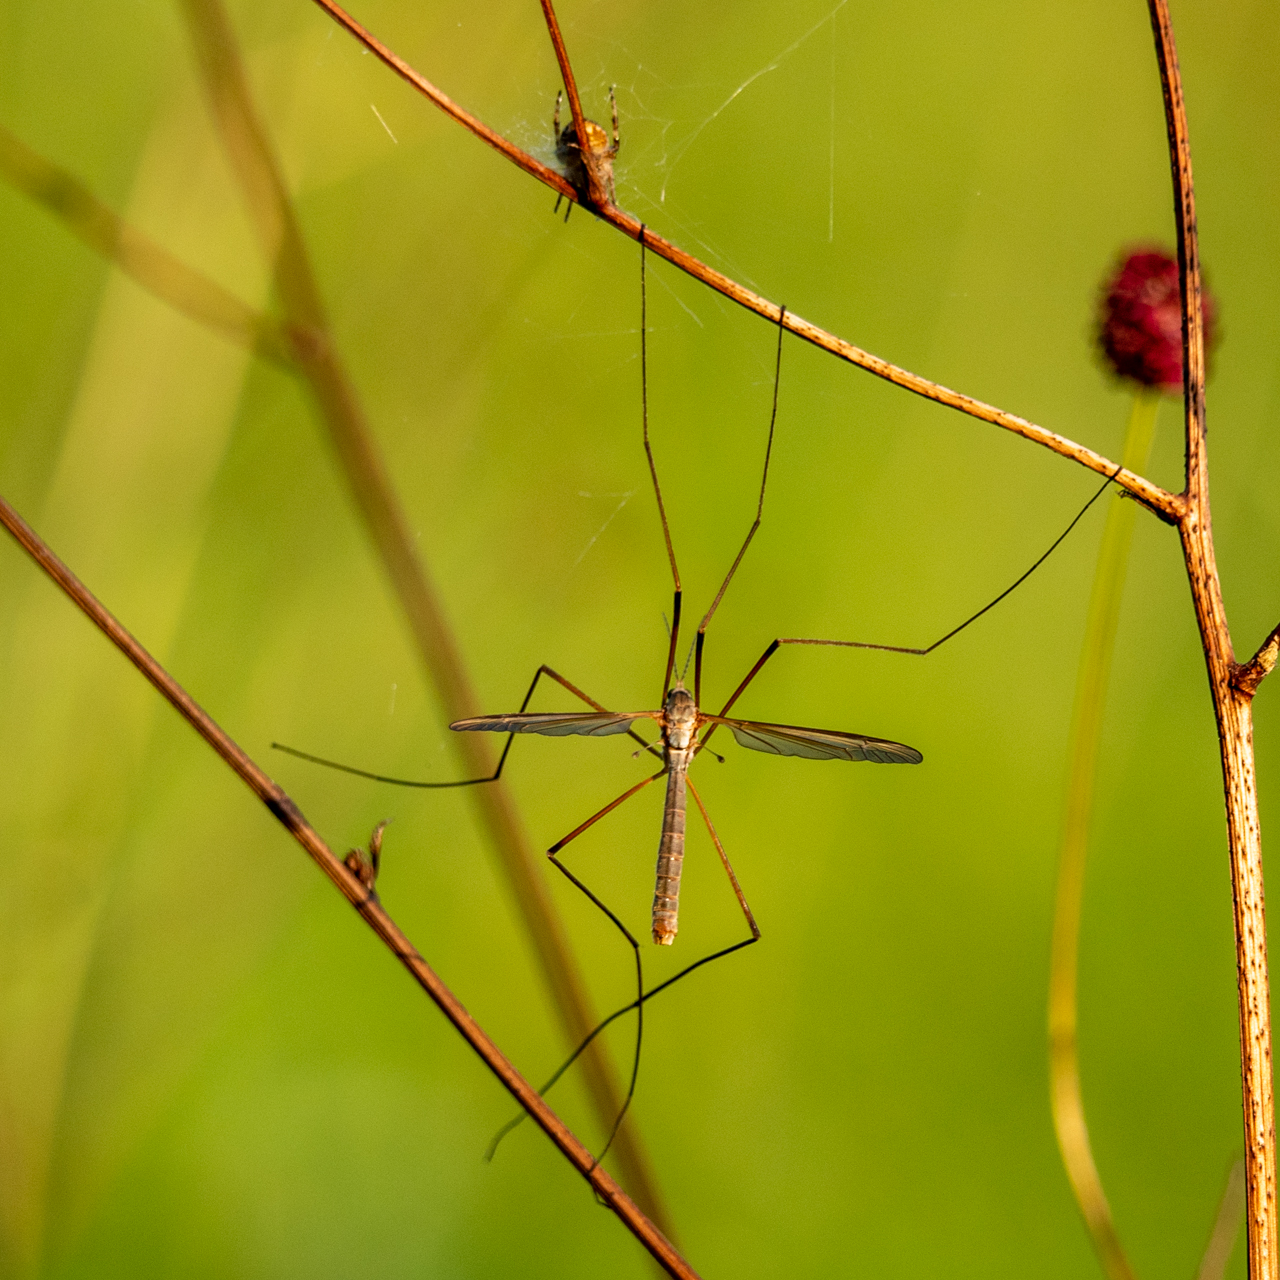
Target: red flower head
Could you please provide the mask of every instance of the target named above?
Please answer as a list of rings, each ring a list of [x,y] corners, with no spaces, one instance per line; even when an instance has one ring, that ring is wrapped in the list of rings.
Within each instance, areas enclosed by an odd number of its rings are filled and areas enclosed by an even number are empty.
[[[1183,385],[1181,314],[1177,260],[1159,249],[1143,248],[1128,253],[1106,285],[1101,308],[1099,342],[1109,367],[1118,375],[1167,394],[1181,393]],[[1212,345],[1215,315],[1214,303],[1206,291],[1202,294],[1206,348]]]

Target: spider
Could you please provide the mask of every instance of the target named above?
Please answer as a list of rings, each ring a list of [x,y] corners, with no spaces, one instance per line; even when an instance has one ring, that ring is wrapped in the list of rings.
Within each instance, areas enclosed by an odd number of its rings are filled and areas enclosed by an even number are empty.
[[[588,175],[584,165],[581,146],[572,119],[562,130],[560,126],[560,111],[563,95],[561,90],[557,95],[553,119],[553,132],[557,159],[563,167],[564,175],[579,195],[580,200],[585,200],[589,190]],[[610,203],[615,201],[613,161],[619,149],[620,139],[617,109],[613,86],[610,88],[610,99],[612,114],[612,141],[602,127],[590,119],[584,119],[584,128],[587,135],[587,148],[600,175]],[[557,212],[560,204],[559,197],[554,208]]]

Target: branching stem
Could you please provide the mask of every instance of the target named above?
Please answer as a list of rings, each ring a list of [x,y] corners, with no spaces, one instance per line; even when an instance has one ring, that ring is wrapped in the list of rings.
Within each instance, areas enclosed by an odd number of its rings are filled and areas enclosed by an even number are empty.
[[[1086,447],[1015,415],[929,380],[863,350],[761,296],[705,264],[644,226],[644,245],[680,269],[734,301],[814,345],[912,393],[1027,438],[1102,475],[1111,477],[1167,521],[1176,522],[1185,511],[1184,499],[1127,470]],[[322,9],[425,97],[512,162],[566,198],[577,199],[572,186],[561,174],[537,160],[456,104],[351,17],[335,0],[314,0]],[[642,222],[607,201],[593,209],[595,215],[639,242]]]
[[[1252,694],[1232,682],[1237,671],[1216,562],[1210,514],[1205,426],[1205,346],[1194,193],[1186,113],[1167,0],[1148,0],[1164,97],[1173,185],[1182,304],[1186,465],[1185,510],[1177,522],[1215,710],[1222,763],[1232,882],[1238,982],[1248,1234],[1248,1269],[1251,1280],[1280,1279],[1280,1235],[1278,1231],[1275,1134],[1264,885],[1251,714]]]

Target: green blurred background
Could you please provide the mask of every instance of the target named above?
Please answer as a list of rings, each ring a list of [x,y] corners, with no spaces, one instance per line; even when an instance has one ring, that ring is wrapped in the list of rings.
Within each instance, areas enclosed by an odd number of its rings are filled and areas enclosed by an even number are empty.
[[[503,1091],[263,809],[9,542],[0,547],[0,1220],[8,1276],[646,1276],[643,1252],[530,1125],[486,1167],[480,1154],[513,1108]],[[688,1256],[704,1275],[1088,1276],[1097,1270],[1057,1158],[1047,1099],[1044,1023],[1050,913],[1077,658],[1102,509],[1002,608],[928,659],[828,650],[785,651],[741,704],[741,714],[891,736],[925,751],[921,769],[847,768],[729,750],[696,774],[766,938],[651,1005],[636,1117]],[[764,3],[721,8],[566,1],[561,16],[590,115],[605,121],[613,83],[622,120],[618,202],[715,266],[862,347],[1117,456],[1130,397],[1101,373],[1090,346],[1095,290],[1122,245],[1173,238],[1160,94],[1144,4]],[[524,934],[466,793],[400,792],[268,754],[272,739],[411,777],[458,776],[448,731],[298,384],[152,300],[7,185],[1,191],[0,490],[342,849],[389,816],[382,898],[426,956],[527,1075],[542,1079],[564,1050]],[[640,444],[637,248],[585,214],[553,218],[552,196],[422,101],[304,0],[232,4],[261,109],[285,161],[336,331],[487,710],[512,710],[545,660],[612,707],[652,706],[659,690],[670,588]],[[1081,1066],[1095,1152],[1120,1230],[1140,1275],[1193,1275],[1241,1132],[1230,892],[1212,712],[1174,533],[1140,517],[1106,723],[1082,942]],[[708,701],[723,698],[774,635],[928,644],[1004,587],[1055,537],[1096,484],[1091,475],[1009,435],[915,399],[789,338],[766,523],[709,637]],[[1278,9],[1256,2],[1175,6],[1195,156],[1202,248],[1225,331],[1208,400],[1218,556],[1238,648],[1248,654],[1280,615]],[[0,9],[0,121],[174,251],[257,305],[269,291],[262,257],[209,121],[177,6],[158,0],[7,0]],[[703,609],[749,523],[768,415],[774,331],[659,263],[650,272],[650,400],[654,440],[692,614]],[[545,159],[559,79],[535,3],[364,3],[356,15],[456,100]],[[545,847],[640,774],[623,742],[522,740],[508,772],[536,846]],[[569,862],[644,931],[661,806],[656,787],[573,847]],[[743,932],[706,835],[693,835],[678,946],[645,955],[654,979]],[[631,960],[615,934],[547,869],[599,1007],[627,999]],[[1256,708],[1263,828],[1272,835],[1280,725],[1269,686]],[[1165,404],[1152,475],[1180,486],[1179,410]],[[552,1100],[594,1144],[601,1132],[573,1079]]]

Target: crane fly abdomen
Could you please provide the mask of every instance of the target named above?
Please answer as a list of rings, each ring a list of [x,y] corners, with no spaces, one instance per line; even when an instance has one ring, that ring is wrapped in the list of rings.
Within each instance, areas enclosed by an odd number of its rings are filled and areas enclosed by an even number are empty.
[[[654,942],[661,945],[670,945],[674,942],[678,927],[678,910],[685,841],[686,807],[686,773],[684,767],[674,767],[669,773],[661,836],[657,863],[655,892],[652,913],[652,933]]]
[[[652,932],[655,943],[670,946],[674,941],[678,926],[678,901],[684,853],[686,817],[686,772],[693,758],[699,715],[695,701],[678,679],[665,698],[661,721],[663,730],[664,761],[669,773],[657,867],[652,919]]]

